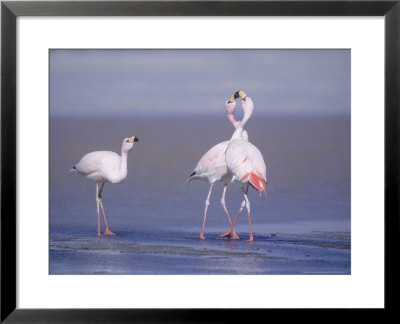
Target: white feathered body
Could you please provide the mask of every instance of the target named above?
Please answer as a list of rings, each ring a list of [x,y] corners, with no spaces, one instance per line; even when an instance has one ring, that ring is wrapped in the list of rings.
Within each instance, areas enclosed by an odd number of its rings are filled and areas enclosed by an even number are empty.
[[[123,163],[123,157],[114,152],[108,151],[96,151],[85,154],[81,159],[74,167],[75,170],[81,174],[86,176],[89,179],[98,183],[105,182],[116,183],[120,183],[126,178],[127,174],[127,167],[126,163],[127,162]]]
[[[233,175],[232,181],[238,181],[244,183],[248,182],[260,192],[262,191],[266,192],[266,185],[267,181],[266,174],[266,166],[262,155],[258,148],[251,143],[240,139],[232,139],[228,145],[226,152],[226,163],[229,170]]]
[[[232,178],[232,174],[228,168],[226,163],[226,159],[225,154],[230,141],[224,141],[214,146],[202,156],[188,180],[200,179],[209,182],[211,185],[217,181],[228,181]],[[248,134],[245,129],[242,134],[242,139],[247,142],[248,140]]]
[[[214,146],[208,151],[204,154],[197,164],[189,180],[197,179],[201,179],[207,181],[211,184],[215,183],[217,181],[228,181],[232,176],[227,167],[225,159],[225,152],[228,146],[229,141],[224,141]]]

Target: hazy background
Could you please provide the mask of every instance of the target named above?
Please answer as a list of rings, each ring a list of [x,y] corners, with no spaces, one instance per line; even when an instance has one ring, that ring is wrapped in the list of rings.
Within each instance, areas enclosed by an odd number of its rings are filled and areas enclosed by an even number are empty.
[[[52,117],[65,116],[77,117],[88,116],[103,116],[176,115],[217,115],[223,118],[223,103],[234,91],[243,89],[254,98],[256,108],[255,116],[274,113],[327,115],[350,114],[350,50],[345,50],[50,50],[50,112]]]

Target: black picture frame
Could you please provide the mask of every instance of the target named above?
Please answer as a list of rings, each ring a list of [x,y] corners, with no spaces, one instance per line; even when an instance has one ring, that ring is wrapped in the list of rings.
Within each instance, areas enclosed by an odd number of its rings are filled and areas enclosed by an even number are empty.
[[[377,310],[381,316],[397,309],[396,296],[399,279],[397,267],[393,264],[398,257],[397,242],[400,227],[399,208],[399,166],[400,81],[400,0],[390,1],[336,1],[332,0],[298,1],[276,1],[270,0],[249,1],[165,1],[1,1],[1,8],[1,297],[1,322],[10,323],[87,323],[92,322],[109,323],[113,322],[120,323],[169,322],[180,323],[221,322],[236,321],[243,315],[250,316],[255,320],[261,318],[266,321],[265,312],[273,310],[263,309],[211,309],[197,309],[16,309],[17,294],[16,289],[16,203],[17,182],[16,165],[17,161],[16,150],[17,127],[16,122],[16,47],[17,41],[16,20],[18,16],[383,16],[385,20],[385,215],[385,305],[383,310]],[[246,298],[250,296],[238,296],[238,298]]]

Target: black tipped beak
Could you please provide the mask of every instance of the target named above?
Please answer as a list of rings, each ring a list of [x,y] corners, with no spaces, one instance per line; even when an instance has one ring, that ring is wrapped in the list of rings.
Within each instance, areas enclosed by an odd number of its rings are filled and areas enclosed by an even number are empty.
[[[234,97],[235,99],[239,98],[239,91],[238,91],[234,93]]]
[[[134,142],[138,142],[139,141],[138,137],[135,137]]]

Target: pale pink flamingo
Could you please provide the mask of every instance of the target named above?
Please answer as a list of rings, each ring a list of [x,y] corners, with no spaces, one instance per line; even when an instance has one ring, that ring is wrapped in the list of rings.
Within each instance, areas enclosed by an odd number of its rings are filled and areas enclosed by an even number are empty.
[[[102,199],[102,191],[106,182],[113,183],[119,183],[126,179],[127,175],[127,160],[128,154],[133,148],[134,142],[138,142],[138,137],[133,136],[123,140],[121,151],[121,156],[114,152],[108,151],[96,151],[85,154],[77,164],[75,164],[71,171],[75,171],[96,183],[96,193],[97,215],[98,226],[97,235],[100,236],[100,221],[99,204],[101,208],[105,225],[105,236],[115,235],[109,228],[103,206]]]
[[[229,223],[231,230],[227,233],[223,234],[223,236],[229,236],[233,239],[240,239],[234,231],[232,223],[225,204],[225,197],[227,186],[227,182],[232,178],[232,174],[228,170],[225,159],[225,152],[230,141],[225,141],[218,144],[213,147],[203,155],[190,175],[188,181],[199,179],[209,182],[210,186],[208,194],[205,203],[205,207],[202,228],[200,234],[200,239],[205,240],[204,231],[208,207],[210,198],[214,184],[218,181],[224,182],[224,186],[222,195],[221,202]],[[234,113],[236,106],[235,97],[233,94],[230,99],[225,102],[225,106],[228,118],[235,128],[240,124],[236,121],[234,117]],[[244,129],[241,135],[244,140],[248,139],[247,133]]]
[[[241,122],[239,122],[229,142],[225,155],[227,167],[232,174],[232,182],[237,181],[247,185],[241,187],[244,195],[245,205],[248,212],[249,230],[250,235],[248,241],[254,241],[251,224],[250,203],[247,196],[249,185],[259,191],[261,196],[262,190],[266,195],[266,185],[267,181],[266,176],[266,166],[262,155],[258,148],[248,141],[244,141],[242,138],[242,134],[246,123],[252,114],[254,107],[252,99],[246,95],[243,91],[238,91],[235,95],[241,98],[242,107],[244,111],[244,116]],[[231,226],[231,230],[223,235],[228,235],[234,231],[233,227],[237,220],[241,211],[240,210]],[[242,203],[241,209],[244,207]]]

